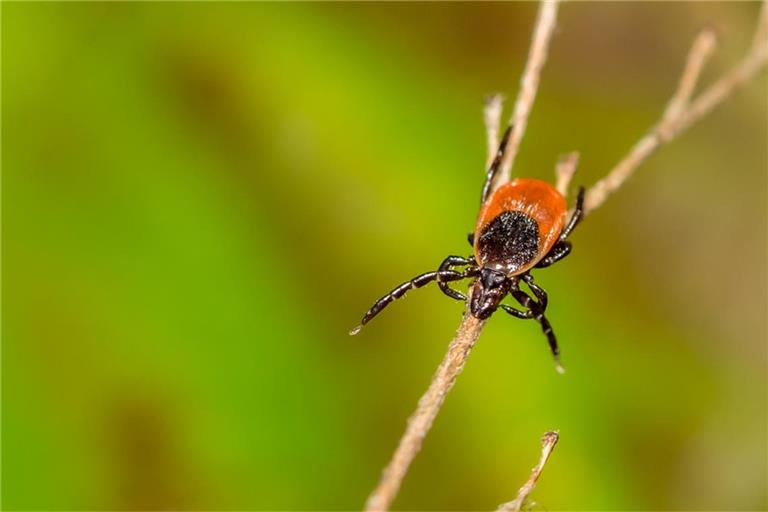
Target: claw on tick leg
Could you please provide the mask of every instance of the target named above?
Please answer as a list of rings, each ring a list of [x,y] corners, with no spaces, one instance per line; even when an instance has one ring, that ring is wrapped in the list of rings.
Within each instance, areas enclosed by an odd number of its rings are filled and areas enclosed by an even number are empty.
[[[351,336],[355,336],[356,335],[360,332],[363,327],[363,325],[362,324],[355,327],[349,331],[349,335]]]

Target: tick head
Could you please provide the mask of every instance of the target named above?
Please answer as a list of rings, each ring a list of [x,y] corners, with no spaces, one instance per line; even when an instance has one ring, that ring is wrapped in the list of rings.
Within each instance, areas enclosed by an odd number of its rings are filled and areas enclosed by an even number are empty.
[[[486,319],[497,309],[500,302],[509,290],[509,282],[505,274],[500,271],[487,268],[482,268],[479,279],[474,284],[471,291],[470,304],[470,311],[472,315],[479,319]]]

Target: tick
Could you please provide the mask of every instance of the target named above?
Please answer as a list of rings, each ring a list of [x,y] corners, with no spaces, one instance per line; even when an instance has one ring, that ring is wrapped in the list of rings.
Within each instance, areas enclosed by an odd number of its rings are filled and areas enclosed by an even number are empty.
[[[491,186],[502,161],[511,131],[511,125],[505,132],[495,157],[488,169],[481,196],[481,207],[474,232],[469,234],[468,239],[474,253],[468,257],[448,256],[436,271],[424,273],[398,286],[374,303],[362,319],[360,324],[349,332],[354,336],[372,319],[393,301],[402,297],[410,290],[435,281],[443,293],[456,300],[469,302],[469,313],[479,319],[487,319],[499,308],[519,319],[534,319],[541,325],[559,372],[564,371],[559,361],[559,349],[554,332],[545,315],[548,302],[547,293],[534,282],[531,270],[549,266],[569,255],[572,246],[568,238],[583,216],[584,187],[580,187],[573,213],[567,221],[567,204],[563,195],[548,183],[535,179],[515,179],[501,186],[491,194]],[[471,278],[469,297],[451,287],[449,283]],[[522,308],[522,310],[500,302],[509,294]],[[530,294],[520,288],[521,280],[526,284]]]

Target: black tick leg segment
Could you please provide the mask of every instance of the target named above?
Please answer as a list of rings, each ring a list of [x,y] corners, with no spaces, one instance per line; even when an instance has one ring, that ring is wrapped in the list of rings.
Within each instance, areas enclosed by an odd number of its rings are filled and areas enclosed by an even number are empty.
[[[544,268],[549,266],[564,258],[570,253],[572,248],[571,243],[566,239],[582,219],[584,215],[583,208],[584,196],[585,192],[584,187],[580,187],[577,198],[577,203],[572,216],[560,236],[558,242],[557,241],[543,259],[535,265],[535,268]]]
[[[560,353],[556,338],[551,325],[543,314],[539,314],[534,317],[541,325],[543,331],[546,336],[555,362],[556,368],[559,373],[564,373],[565,369],[560,362]]]
[[[546,292],[535,284],[531,275],[525,273],[521,278],[525,280],[528,285],[537,297],[538,301],[535,300],[519,288],[519,283],[516,279],[512,281],[509,293],[515,297],[517,301],[523,305],[527,310],[521,311],[510,306],[502,304],[501,308],[511,315],[521,319],[530,319],[534,318],[535,311],[543,313],[547,305],[547,296]]]
[[[530,309],[526,311],[521,311],[510,306],[503,304],[499,306],[509,314],[517,318],[522,319],[529,319],[533,318],[533,313]]]
[[[563,240],[555,243],[546,256],[535,265],[535,268],[544,268],[549,266],[566,257],[571,251],[572,245],[569,241]]]
[[[585,191],[583,185],[579,190],[575,209],[571,218],[566,226],[563,230],[560,236],[561,241],[565,240],[582,219],[584,215],[583,206]]]
[[[439,268],[440,272],[449,270],[453,270],[453,266],[476,266],[475,260],[471,257],[465,258],[458,256],[448,256],[442,263]],[[452,288],[438,276],[437,281],[442,292],[448,296],[457,300],[465,301],[467,297],[462,293]]]
[[[559,357],[560,353],[556,338],[551,325],[540,308],[539,304],[521,290],[517,289],[510,292],[515,299],[532,314],[532,318],[539,322],[546,337],[552,354],[555,361],[556,368],[559,373],[563,373],[564,369],[561,364]]]
[[[528,273],[521,276],[522,280],[525,281],[528,286],[535,295],[538,302],[539,308],[542,313],[545,312],[548,304],[548,296],[545,290],[534,283],[533,276]]]
[[[402,297],[410,290],[415,288],[419,288],[433,281],[448,282],[461,280],[465,278],[477,275],[478,271],[476,267],[470,267],[461,272],[450,270],[427,272],[401,284],[377,301],[362,318],[361,323],[350,331],[349,335],[355,335],[359,333],[363,326],[367,323],[393,301]]]
[[[487,172],[485,183],[484,183],[481,196],[481,205],[485,203],[490,192],[491,186],[505,153],[510,134],[513,126],[509,124],[503,136],[496,155]]]

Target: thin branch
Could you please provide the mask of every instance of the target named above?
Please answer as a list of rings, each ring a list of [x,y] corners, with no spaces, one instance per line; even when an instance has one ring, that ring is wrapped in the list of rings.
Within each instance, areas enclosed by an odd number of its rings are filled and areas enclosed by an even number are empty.
[[[667,132],[663,134],[663,142],[668,142],[705,116],[726,99],[740,86],[751,79],[768,64],[768,44],[758,48],[744,59],[740,64],[718,80],[702,93],[697,99],[692,102],[689,108],[670,124]]]
[[[572,152],[561,157],[556,166],[556,188],[564,198],[567,194],[569,187],[578,165],[580,156],[578,152]]]
[[[753,50],[758,50],[760,46],[764,46],[768,45],[768,1],[763,0],[758,23],[758,27],[753,38],[752,46]]]
[[[498,512],[517,512],[521,510],[526,500],[533,490],[553,450],[559,439],[559,433],[556,431],[551,431],[544,434],[542,441],[542,450],[539,462],[533,469],[528,481],[522,486],[514,500],[503,504],[498,507]]]
[[[494,94],[487,99],[486,104],[483,111],[487,137],[487,152],[486,169],[490,166],[498,150],[499,142],[499,131],[504,97],[500,94]]]
[[[427,391],[420,400],[416,410],[409,419],[407,427],[391,460],[383,472],[381,480],[366,502],[366,511],[387,511],[396,496],[411,463],[417,454],[438,413],[447,394],[453,385],[481,332],[485,322],[473,317],[467,310],[452,342]],[[527,61],[521,83],[521,88],[512,119],[514,126],[506,155],[502,164],[506,166],[506,172],[503,168],[496,180],[497,185],[508,181],[515,154],[522,138],[538,86],[540,72],[546,59],[547,50],[556,21],[558,0],[543,0],[539,10]],[[495,130],[491,127],[496,113],[492,100],[485,114],[486,127],[489,138],[489,155],[496,154],[498,143],[498,119]],[[501,98],[497,96],[498,100],[498,117],[500,118]]]
[[[492,190],[510,180],[512,167],[527,125],[527,121],[529,116],[537,93],[541,71],[546,61],[549,45],[556,23],[558,0],[544,0],[540,6],[532,41],[529,51],[528,58],[521,80],[521,88],[516,101],[510,124],[513,126],[508,147]]]
[[[678,116],[688,105],[694,89],[698,81],[701,72],[707,60],[710,56],[716,45],[716,38],[714,30],[710,29],[704,29],[699,33],[694,42],[688,56],[687,61],[676,92],[670,101],[662,118],[662,122],[668,122]]]
[[[633,172],[657,149],[663,144],[671,141],[710,112],[732,94],[736,88],[752,78],[768,64],[768,43],[754,45],[749,53],[738,65],[715,82],[690,103],[686,99],[695,87],[700,70],[707,53],[712,50],[706,46],[713,43],[701,43],[708,39],[706,28],[692,46],[678,91],[671,101],[664,116],[630,151],[605,177],[588,190],[585,200],[586,215],[604,203],[609,195],[618,189]],[[759,40],[760,34],[767,31],[768,17],[762,14],[756,29],[756,40]],[[682,103],[681,109],[677,107]]]
[[[369,497],[365,507],[367,511],[383,511],[388,509],[396,496],[411,463],[419,451],[423,442],[448,393],[452,387],[458,375],[462,370],[466,361],[482,330],[485,321],[477,319],[467,311],[453,340],[442,362],[438,368],[427,391],[420,399],[416,410],[409,419],[406,430],[389,464],[384,470],[380,483]]]

